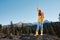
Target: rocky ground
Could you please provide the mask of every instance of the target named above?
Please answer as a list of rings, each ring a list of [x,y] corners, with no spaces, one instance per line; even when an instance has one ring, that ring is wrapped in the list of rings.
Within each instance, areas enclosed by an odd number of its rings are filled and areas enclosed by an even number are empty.
[[[0,36],[0,40],[60,40],[60,38],[50,35],[44,34],[42,37],[41,35],[35,36],[33,34],[27,35],[29,34],[23,34],[19,36],[19,35],[6,36],[7,35],[3,36]]]

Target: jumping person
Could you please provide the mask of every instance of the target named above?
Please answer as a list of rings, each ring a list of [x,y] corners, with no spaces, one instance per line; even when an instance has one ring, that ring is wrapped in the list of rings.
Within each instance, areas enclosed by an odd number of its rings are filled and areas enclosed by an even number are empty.
[[[43,24],[44,16],[43,12],[39,9],[37,7],[38,15],[38,22],[36,32],[35,36],[39,35],[38,34],[38,31],[40,27],[41,29],[41,35],[43,35]]]

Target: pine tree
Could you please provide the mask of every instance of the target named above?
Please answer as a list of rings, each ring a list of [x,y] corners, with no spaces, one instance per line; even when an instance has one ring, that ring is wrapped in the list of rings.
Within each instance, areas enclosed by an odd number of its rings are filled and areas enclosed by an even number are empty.
[[[2,25],[0,23],[0,33],[2,33]]]
[[[8,27],[5,28],[5,32],[8,36],[10,33],[10,31]]]
[[[11,28],[10,29],[12,34],[15,34],[15,29],[13,24],[11,20]]]

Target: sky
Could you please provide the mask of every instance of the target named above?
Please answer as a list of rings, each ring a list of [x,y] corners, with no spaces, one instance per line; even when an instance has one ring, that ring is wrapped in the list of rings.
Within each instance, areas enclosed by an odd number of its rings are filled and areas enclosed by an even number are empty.
[[[59,19],[60,6],[60,0],[0,0],[0,24],[5,25],[10,24],[11,20],[13,23],[24,22],[29,22],[27,23],[37,22],[38,15],[37,12],[37,7],[41,9],[44,14],[44,20],[53,21],[59,21],[58,17]]]

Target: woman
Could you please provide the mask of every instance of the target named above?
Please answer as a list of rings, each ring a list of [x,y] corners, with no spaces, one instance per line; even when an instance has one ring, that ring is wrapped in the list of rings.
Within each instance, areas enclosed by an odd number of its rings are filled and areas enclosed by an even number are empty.
[[[37,7],[38,15],[38,22],[36,32],[35,36],[39,35],[38,34],[38,31],[40,27],[41,29],[41,35],[43,35],[43,24],[44,16],[43,12],[39,9]]]

